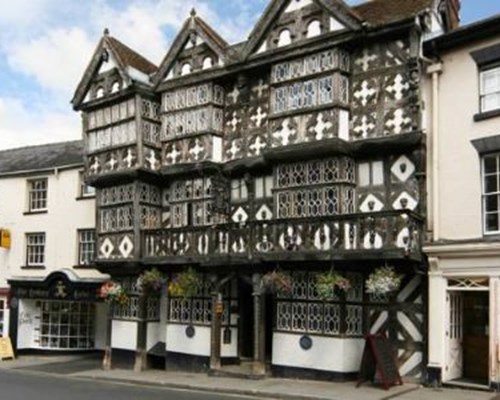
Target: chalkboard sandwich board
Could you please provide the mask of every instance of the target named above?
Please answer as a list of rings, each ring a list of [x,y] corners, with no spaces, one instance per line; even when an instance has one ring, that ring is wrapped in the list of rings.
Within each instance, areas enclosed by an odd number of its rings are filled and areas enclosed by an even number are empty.
[[[380,379],[385,390],[388,390],[391,386],[403,384],[394,356],[391,345],[387,337],[383,334],[376,334],[365,336],[365,345],[358,379],[357,388],[365,381],[370,381],[374,382],[376,377]]]

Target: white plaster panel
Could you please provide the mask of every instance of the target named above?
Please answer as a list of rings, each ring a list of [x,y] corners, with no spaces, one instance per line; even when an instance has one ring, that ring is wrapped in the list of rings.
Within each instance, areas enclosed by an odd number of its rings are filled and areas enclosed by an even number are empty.
[[[147,350],[151,349],[157,342],[164,341],[164,332],[162,332],[162,327],[160,323],[158,322],[149,322],[147,325],[147,337],[146,346]]]
[[[212,157],[214,162],[222,162],[223,154],[222,138],[218,137],[214,137],[212,138],[213,144],[213,152]]]
[[[364,344],[364,339],[349,338],[347,339],[309,335],[313,342],[312,348],[308,350],[303,350],[298,343],[302,335],[282,333],[273,333],[273,354],[272,359],[274,365],[313,369],[345,373],[356,372],[359,370]]]
[[[195,326],[195,336],[192,338],[188,338],[185,333],[187,325],[173,324],[169,324],[167,327],[167,338],[166,336],[167,351],[192,355],[204,356],[209,357],[210,355],[210,345],[211,331],[210,327],[200,326]],[[238,344],[237,337],[238,336],[236,328],[231,328],[232,334],[231,332],[232,339],[230,344],[221,344],[221,357],[236,357],[237,355]]]
[[[137,322],[131,321],[113,320],[112,323],[112,341],[111,339],[112,348],[135,351],[137,346]]]
[[[348,141],[349,139],[349,112],[345,110],[339,110],[339,128],[338,137],[343,140]]]

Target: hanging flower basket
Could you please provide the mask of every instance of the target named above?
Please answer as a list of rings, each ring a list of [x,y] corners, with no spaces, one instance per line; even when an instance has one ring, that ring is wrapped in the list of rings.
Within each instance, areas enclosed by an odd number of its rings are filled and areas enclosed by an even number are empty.
[[[385,266],[376,269],[369,276],[366,282],[366,292],[370,294],[377,295],[384,295],[398,290],[401,284],[402,276],[396,273],[393,267]]]
[[[338,291],[347,292],[351,288],[351,284],[349,279],[332,270],[324,273],[318,273],[316,276],[316,287],[318,295],[320,298],[326,301],[331,300],[335,298],[335,292]]]
[[[119,283],[113,281],[109,281],[102,284],[99,290],[98,296],[103,299],[110,304],[116,304],[122,306],[126,306],[129,302],[129,297],[125,290]]]
[[[187,298],[195,296],[198,292],[202,285],[202,280],[199,273],[197,273],[194,269],[190,267],[185,271],[174,275],[168,286],[168,292],[169,296],[176,297],[180,297]]]
[[[262,276],[261,285],[262,289],[267,292],[282,295],[287,295],[291,293],[292,289],[292,281],[290,275],[281,271],[275,270],[267,273]]]
[[[162,273],[158,269],[154,268],[151,270],[145,271],[138,277],[137,282],[137,287],[141,293],[148,295],[159,295],[166,280]]]

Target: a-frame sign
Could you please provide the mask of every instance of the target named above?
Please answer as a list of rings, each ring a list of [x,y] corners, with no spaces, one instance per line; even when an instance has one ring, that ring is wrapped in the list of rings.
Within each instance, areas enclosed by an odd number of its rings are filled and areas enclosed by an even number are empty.
[[[358,379],[357,388],[365,381],[370,381],[374,382],[376,378],[380,380],[385,390],[387,390],[392,386],[403,384],[394,356],[389,339],[383,334],[379,333],[374,335],[367,335],[365,338],[365,345]]]

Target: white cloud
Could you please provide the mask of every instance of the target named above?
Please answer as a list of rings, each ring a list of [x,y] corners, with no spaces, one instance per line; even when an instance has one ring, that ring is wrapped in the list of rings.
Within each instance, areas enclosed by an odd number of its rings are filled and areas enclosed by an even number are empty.
[[[52,29],[44,36],[25,42],[11,45],[8,50],[8,62],[12,68],[36,79],[41,87],[60,93],[69,94],[75,89],[84,71],[85,66],[90,60],[95,44],[90,41],[85,31],[79,28],[63,29]]]
[[[26,106],[20,99],[9,97],[0,98],[0,149],[3,149],[16,147],[77,139],[81,138],[81,122],[78,114],[68,108],[68,113],[56,112],[47,109],[35,110],[31,107]]]

